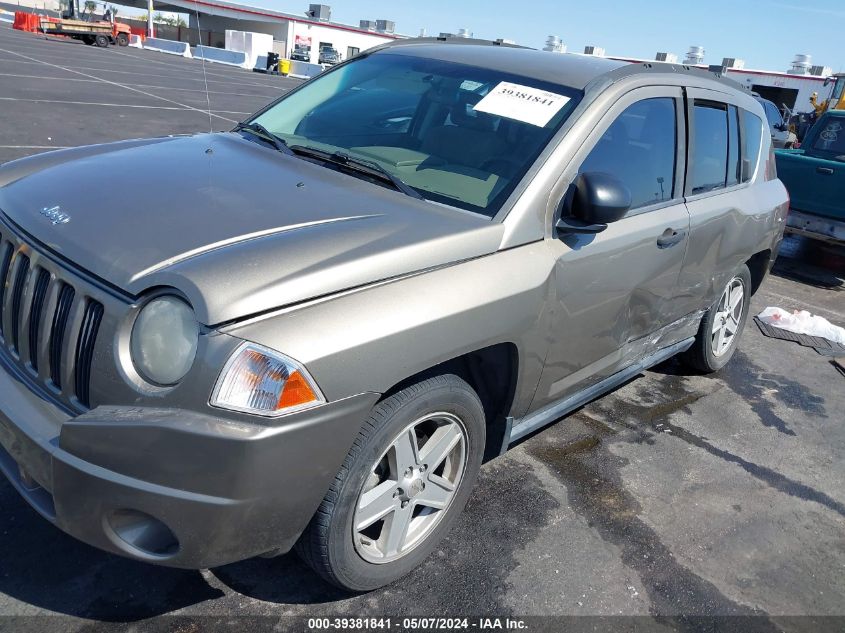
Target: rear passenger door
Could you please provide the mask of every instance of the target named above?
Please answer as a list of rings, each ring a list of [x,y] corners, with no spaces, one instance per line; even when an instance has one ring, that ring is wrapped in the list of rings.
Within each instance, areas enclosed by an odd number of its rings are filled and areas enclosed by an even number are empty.
[[[761,164],[761,150],[770,146],[763,137],[768,127],[760,117],[746,109],[743,103],[733,95],[711,90],[687,88],[687,117],[689,128],[688,162],[685,195],[690,217],[690,239],[686,257],[679,280],[677,304],[682,311],[702,310],[709,307],[738,267],[753,254],[763,226],[769,219],[771,208],[767,209],[751,185]]]
[[[686,248],[689,218],[683,199],[683,163],[685,151],[684,104],[680,87],[651,87],[634,90],[615,102],[592,132],[573,159],[579,173],[602,172],[614,175],[631,190],[633,205],[624,218],[609,224],[606,230],[591,236],[569,235],[546,240],[556,259],[552,327],[547,358],[532,409],[538,409],[603,378],[631,363],[643,350],[673,343],[663,338],[657,345],[646,345],[647,336],[671,324],[682,315],[673,301]]]

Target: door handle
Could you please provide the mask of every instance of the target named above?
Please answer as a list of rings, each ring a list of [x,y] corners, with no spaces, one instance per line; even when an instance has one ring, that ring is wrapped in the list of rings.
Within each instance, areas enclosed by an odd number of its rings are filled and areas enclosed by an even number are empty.
[[[834,174],[834,170],[833,168],[825,167],[817,167],[816,169],[817,173],[823,174],[826,175],[832,175]]]
[[[683,241],[686,235],[686,230],[667,228],[656,241],[659,248],[667,248]]]

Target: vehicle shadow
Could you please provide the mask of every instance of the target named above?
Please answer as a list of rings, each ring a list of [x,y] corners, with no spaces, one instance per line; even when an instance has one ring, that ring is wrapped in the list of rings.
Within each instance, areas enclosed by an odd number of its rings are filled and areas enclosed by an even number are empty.
[[[0,477],[0,559],[0,604],[5,615],[16,613],[14,601],[25,603],[20,612],[31,612],[31,606],[61,614],[110,622],[125,622],[141,620],[221,597],[223,592],[209,585],[199,571],[173,569],[148,565],[103,552],[82,543],[60,531],[32,510],[5,479]]]
[[[339,601],[353,597],[354,595],[326,583],[301,561],[295,553],[290,553],[272,558],[254,558],[210,570],[213,575],[231,590],[257,600],[279,604],[313,605]]]
[[[771,271],[773,275],[822,289],[845,289],[845,246],[812,239],[788,233],[784,238],[779,255]]]
[[[99,551],[64,534],[33,511],[5,479],[0,478],[0,610],[1,615],[47,612],[106,622],[136,622],[200,605],[187,614],[215,615],[245,608],[245,604],[254,600],[267,605],[249,605],[250,610],[278,616],[325,612],[328,602],[333,613],[355,615],[376,603],[387,613],[426,614],[466,609],[466,591],[431,591],[431,587],[450,585],[472,588],[471,603],[482,613],[502,612],[508,576],[519,566],[518,553],[548,525],[560,503],[545,489],[531,467],[504,456],[484,466],[470,501],[448,536],[414,574],[393,585],[369,594],[349,594],[324,582],[292,553],[274,558],[256,558],[212,569],[207,572],[172,569],[141,563]]]

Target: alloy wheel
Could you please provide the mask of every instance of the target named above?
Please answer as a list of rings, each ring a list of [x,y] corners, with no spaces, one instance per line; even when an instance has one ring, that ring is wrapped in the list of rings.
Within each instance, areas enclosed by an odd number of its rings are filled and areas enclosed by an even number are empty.
[[[719,301],[713,321],[711,334],[712,350],[714,356],[719,357],[725,354],[730,348],[736,337],[742,315],[744,300],[744,287],[740,277],[734,277],[726,286]]]
[[[452,413],[437,412],[425,416],[408,425],[395,437],[386,451],[372,466],[357,500],[353,520],[353,538],[356,551],[366,561],[378,564],[390,562],[407,554],[428,536],[446,513],[455,495],[466,467],[467,433],[461,420]]]

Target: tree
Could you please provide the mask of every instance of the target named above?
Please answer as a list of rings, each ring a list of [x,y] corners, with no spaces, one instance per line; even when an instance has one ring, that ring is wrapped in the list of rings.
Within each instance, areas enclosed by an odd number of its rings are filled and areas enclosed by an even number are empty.
[[[86,12],[93,16],[97,3],[93,0],[86,0],[84,4],[84,12]]]
[[[181,17],[174,16],[170,15],[169,16],[165,16],[160,13],[156,13],[153,17],[153,23],[165,24],[170,26],[179,27],[187,27],[185,20]]]

